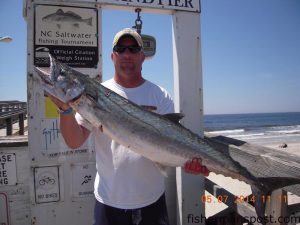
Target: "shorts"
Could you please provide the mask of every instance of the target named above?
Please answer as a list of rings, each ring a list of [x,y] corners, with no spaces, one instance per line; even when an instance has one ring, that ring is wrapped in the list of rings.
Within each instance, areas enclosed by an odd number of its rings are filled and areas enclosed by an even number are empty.
[[[148,206],[136,209],[121,209],[112,207],[99,202],[96,200],[94,211],[94,221],[93,225],[169,225],[167,210],[166,206],[165,195],[163,194],[157,201],[152,204]]]

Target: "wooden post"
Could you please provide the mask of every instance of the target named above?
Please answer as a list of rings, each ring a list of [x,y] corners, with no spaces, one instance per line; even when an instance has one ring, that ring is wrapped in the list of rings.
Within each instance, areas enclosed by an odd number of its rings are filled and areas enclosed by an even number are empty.
[[[7,118],[5,119],[6,123],[6,135],[8,136],[12,135],[12,117]]]
[[[266,224],[269,225],[275,225],[273,224],[280,225],[287,225],[287,221],[286,223],[285,218],[287,215],[287,193],[286,191],[282,189],[278,189],[278,190],[273,191],[270,197],[270,202],[266,197],[266,214],[272,216],[273,220]]]
[[[24,114],[22,113],[20,114],[19,115],[19,135],[24,135]]]

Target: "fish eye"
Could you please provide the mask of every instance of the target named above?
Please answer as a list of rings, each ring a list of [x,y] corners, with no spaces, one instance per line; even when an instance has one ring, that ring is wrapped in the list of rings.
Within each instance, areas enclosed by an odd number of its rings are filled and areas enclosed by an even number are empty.
[[[66,70],[65,70],[61,68],[60,73],[60,75],[66,75]]]

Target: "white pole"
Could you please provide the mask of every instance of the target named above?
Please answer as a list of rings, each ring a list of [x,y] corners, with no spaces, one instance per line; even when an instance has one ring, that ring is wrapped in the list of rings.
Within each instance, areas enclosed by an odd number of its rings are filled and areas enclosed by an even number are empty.
[[[184,126],[203,137],[203,106],[201,52],[200,29],[200,14],[196,13],[177,11],[173,16],[173,58],[175,105],[176,112],[182,112],[185,116],[182,122]],[[181,168],[177,168],[177,173],[176,177],[177,181],[178,213],[178,219],[177,224],[184,225],[196,223],[199,224],[205,224],[204,215],[205,217],[204,206],[201,201],[201,196],[204,195],[204,179],[200,176],[190,175],[183,172]]]

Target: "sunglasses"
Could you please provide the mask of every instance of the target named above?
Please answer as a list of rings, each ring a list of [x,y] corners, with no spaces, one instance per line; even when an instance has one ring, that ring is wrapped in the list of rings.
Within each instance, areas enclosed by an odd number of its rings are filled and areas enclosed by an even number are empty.
[[[130,46],[126,46],[116,45],[115,47],[114,45],[113,51],[119,53],[124,53],[126,50],[127,48],[130,52],[131,53],[137,53],[141,51],[141,47],[134,45]]]

